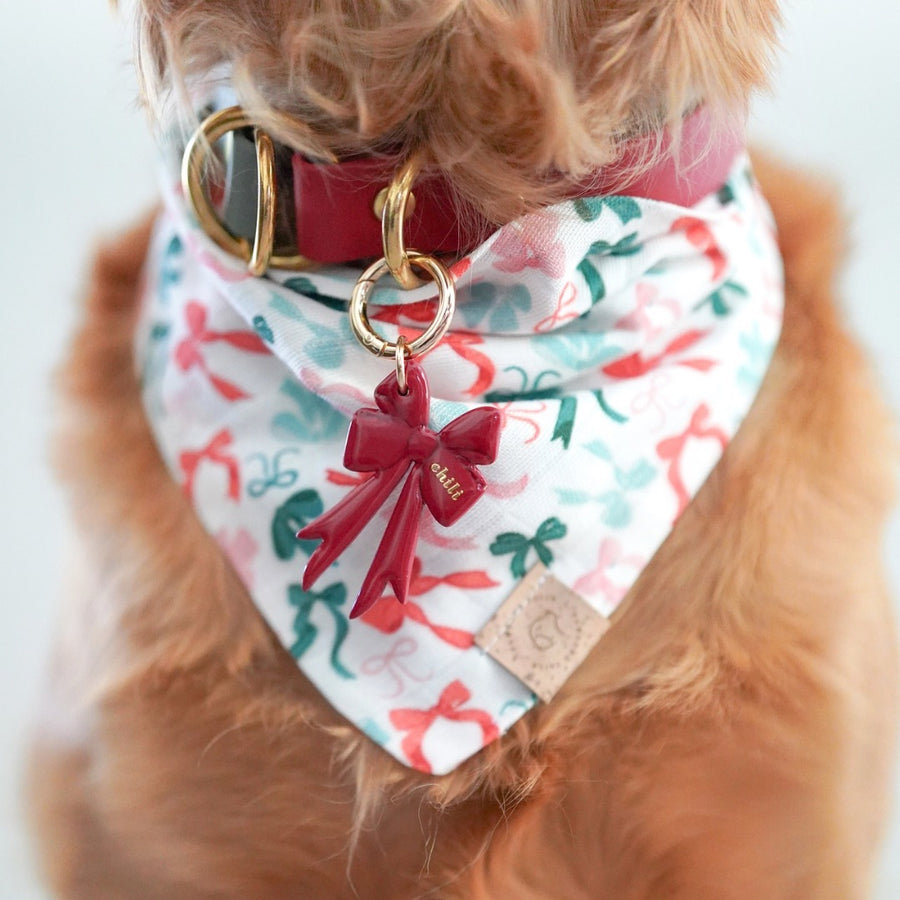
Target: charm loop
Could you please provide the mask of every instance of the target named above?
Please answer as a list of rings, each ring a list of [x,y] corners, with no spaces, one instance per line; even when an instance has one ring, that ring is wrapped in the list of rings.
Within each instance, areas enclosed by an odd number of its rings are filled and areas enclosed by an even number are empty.
[[[382,258],[371,265],[363,272],[353,289],[348,310],[351,327],[354,334],[364,347],[376,356],[396,359],[401,340],[405,353],[411,357],[420,355],[435,347],[448,330],[455,307],[455,286],[451,273],[445,265],[435,258],[409,250],[408,257],[410,264],[425,271],[438,286],[438,308],[434,318],[422,334],[408,343],[402,338],[396,342],[389,342],[375,332],[369,321],[366,310],[368,302],[378,280],[389,272],[390,267],[386,259]]]
[[[206,163],[215,142],[230,132],[255,125],[241,107],[233,106],[214,113],[205,119],[191,138],[184,152],[181,175],[183,191],[199,223],[210,238],[223,250],[247,262],[249,271],[256,276],[262,275],[269,266],[294,270],[304,270],[313,266],[314,262],[300,255],[278,255],[273,252],[275,225],[276,182],[274,146],[269,136],[258,127],[253,128],[258,168],[256,229],[253,245],[245,238],[234,234],[228,229],[212,205],[204,185]]]
[[[387,190],[381,217],[382,227],[382,239],[384,258],[391,273],[397,282],[405,289],[411,289],[425,283],[413,273],[411,264],[415,251],[407,249],[404,242],[404,226],[412,185],[421,168],[421,155],[414,155],[398,169]]]
[[[409,354],[409,346],[405,336],[400,335],[396,341],[397,350],[395,356],[397,381],[399,393],[405,396],[408,392],[408,383],[406,369],[406,365]]]

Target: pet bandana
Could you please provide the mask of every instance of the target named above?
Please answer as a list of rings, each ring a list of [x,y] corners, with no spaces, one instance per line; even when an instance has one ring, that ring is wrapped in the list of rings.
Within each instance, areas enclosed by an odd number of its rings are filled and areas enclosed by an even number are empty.
[[[190,217],[174,187],[158,224],[148,264],[138,348],[146,408],[164,460],[286,648],[334,707],[400,762],[432,774],[446,773],[503,733],[539,700],[551,694],[584,656],[719,458],[753,402],[779,333],[784,286],[770,214],[741,155],[723,187],[690,208],[623,195],[568,200],[509,223],[451,267],[459,295],[451,330],[436,348],[418,360],[431,385],[430,427],[436,432],[468,410],[488,404],[501,414],[497,461],[479,468],[487,486],[478,503],[446,530],[424,513],[408,603],[385,597],[357,620],[347,616],[388,520],[397,493],[308,592],[301,588],[302,569],[318,542],[298,540],[295,533],[361,484],[364,477],[341,466],[348,423],[394,366],[365,352],[351,334],[346,307],[359,270],[344,265],[250,278],[242,262],[217,249]],[[417,336],[432,318],[434,287],[402,292],[387,279],[371,300],[369,317],[387,339]],[[516,639],[516,624],[528,621],[527,637],[537,649],[566,632],[577,636],[545,672],[537,671]]]

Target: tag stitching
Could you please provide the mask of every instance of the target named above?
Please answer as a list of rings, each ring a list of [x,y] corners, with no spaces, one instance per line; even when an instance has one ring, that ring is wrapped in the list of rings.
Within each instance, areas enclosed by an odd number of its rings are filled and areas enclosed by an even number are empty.
[[[510,613],[506,618],[503,626],[499,629],[492,641],[482,646],[484,652],[489,653],[503,637],[509,635],[515,622],[518,618],[527,608],[550,575],[549,570],[544,569],[529,592],[517,606]]]

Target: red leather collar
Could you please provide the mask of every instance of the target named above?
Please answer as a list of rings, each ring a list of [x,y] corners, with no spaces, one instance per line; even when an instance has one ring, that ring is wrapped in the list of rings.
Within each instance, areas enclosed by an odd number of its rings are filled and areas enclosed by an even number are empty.
[[[297,252],[303,256],[321,263],[338,263],[382,256],[381,226],[373,211],[375,196],[392,178],[396,162],[364,158],[332,164],[311,162],[295,153],[292,160]],[[577,187],[570,196],[582,196],[620,193],[689,207],[724,184],[732,164],[744,141],[737,130],[714,132],[710,114],[702,107],[685,119],[677,155],[668,152],[672,140],[664,135],[659,164],[644,170],[639,164],[649,156],[658,138],[637,138],[628,143],[619,160]],[[406,226],[407,244],[428,253],[458,253],[479,244],[496,226],[470,209],[462,217],[453,201],[449,183],[444,178],[423,176],[414,183],[415,209]]]

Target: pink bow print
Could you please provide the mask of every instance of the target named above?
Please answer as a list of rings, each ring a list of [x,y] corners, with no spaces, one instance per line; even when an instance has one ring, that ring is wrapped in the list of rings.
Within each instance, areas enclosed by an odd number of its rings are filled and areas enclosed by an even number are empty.
[[[694,412],[686,430],[679,434],[663,440],[658,443],[656,450],[660,459],[668,462],[668,479],[675,492],[679,504],[676,518],[683,512],[690,500],[690,496],[683,482],[681,470],[681,463],[687,443],[691,438],[702,439],[712,439],[718,442],[723,450],[727,447],[729,436],[719,427],[707,424],[711,410],[703,403]]]

